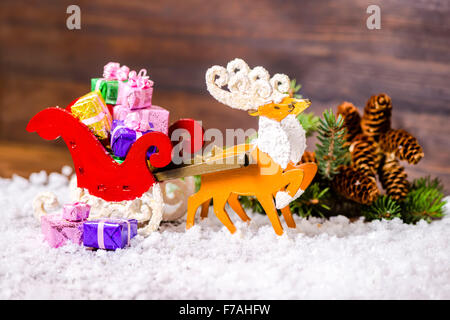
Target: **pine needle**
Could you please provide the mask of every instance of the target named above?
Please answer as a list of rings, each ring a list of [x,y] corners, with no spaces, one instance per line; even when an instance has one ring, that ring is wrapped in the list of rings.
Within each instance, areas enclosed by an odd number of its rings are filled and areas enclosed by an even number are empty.
[[[316,144],[316,158],[318,162],[319,172],[322,176],[329,180],[332,180],[333,176],[337,174],[340,166],[347,164],[350,160],[348,148],[344,147],[346,130],[343,126],[344,120],[341,115],[336,118],[331,109],[325,111],[323,114],[323,118],[319,120],[318,133],[317,139],[319,140],[319,144]]]
[[[410,191],[403,202],[402,208],[403,206],[402,218],[404,222],[414,224],[423,219],[428,222],[430,222],[434,219],[443,217],[443,208],[447,201],[443,201],[444,196],[442,183],[438,178],[432,179],[428,177],[416,179],[413,183]]]
[[[394,200],[388,196],[385,195],[380,197],[370,205],[363,208],[362,212],[364,216],[368,221],[385,219],[390,220],[394,218],[401,218],[401,206]]]
[[[300,113],[297,117],[297,118],[305,131],[306,131],[306,137],[310,137],[313,133],[317,131],[318,129],[320,118],[317,116],[312,112],[308,113]]]

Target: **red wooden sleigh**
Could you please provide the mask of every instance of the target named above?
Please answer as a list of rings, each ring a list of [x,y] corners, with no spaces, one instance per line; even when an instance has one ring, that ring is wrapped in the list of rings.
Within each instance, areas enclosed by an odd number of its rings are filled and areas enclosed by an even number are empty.
[[[170,164],[172,159],[172,143],[168,136],[159,132],[151,132],[144,135],[133,144],[124,162],[119,164],[110,156],[101,143],[90,130],[87,126],[82,123],[64,108],[52,107],[41,111],[32,118],[27,126],[27,131],[36,132],[43,138],[47,140],[53,140],[61,137],[65,142],[71,154],[77,178],[78,187],[87,189],[90,194],[101,198],[107,201],[115,201],[132,200],[139,197],[151,187],[157,181],[150,170],[147,162],[146,153],[151,146],[155,146],[158,151],[150,156],[149,163],[156,168],[162,168]],[[169,129],[169,137],[175,129],[185,129],[190,135],[190,139],[186,139],[183,143],[190,143],[190,149],[192,153],[201,149],[203,145],[203,130],[199,123],[192,119],[181,119],[172,124]]]

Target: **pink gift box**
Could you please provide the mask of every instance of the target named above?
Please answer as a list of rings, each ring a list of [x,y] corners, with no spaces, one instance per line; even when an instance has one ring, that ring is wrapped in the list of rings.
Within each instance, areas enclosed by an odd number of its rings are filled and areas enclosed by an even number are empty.
[[[142,69],[137,75],[135,71],[130,71],[128,82],[119,81],[118,95],[116,104],[122,105],[130,109],[130,110],[134,110],[146,108],[150,108],[152,104],[153,82],[149,80],[145,69]]]
[[[150,108],[136,110],[132,111],[125,107],[121,105],[117,105],[114,107],[113,114],[114,120],[122,120],[126,123],[124,124],[131,129],[136,130],[143,132],[151,130],[161,132],[167,135],[168,134],[169,120],[169,111],[159,106],[154,105]]]
[[[125,106],[131,110],[141,109],[144,108],[148,108],[152,106],[152,99],[153,87],[148,88],[146,89],[134,88],[128,85],[128,83],[123,82],[119,82],[119,87],[118,94],[117,103]]]
[[[61,214],[52,214],[50,215],[45,215],[41,217],[41,229],[45,239],[49,244],[52,248],[57,248],[64,245],[68,240],[79,245],[82,243],[83,237],[83,225],[84,221],[76,222],[63,219]]]
[[[78,202],[74,202],[76,203],[69,204],[65,204],[63,207],[63,211],[62,218],[71,221],[82,221],[87,219],[89,215],[90,211],[90,205],[84,203]]]

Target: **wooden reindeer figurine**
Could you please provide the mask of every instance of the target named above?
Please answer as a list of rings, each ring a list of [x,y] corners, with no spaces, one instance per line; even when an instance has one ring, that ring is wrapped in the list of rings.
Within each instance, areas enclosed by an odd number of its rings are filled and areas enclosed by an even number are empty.
[[[216,66],[209,68],[206,74],[207,89],[213,97],[224,104],[234,108],[246,111],[253,116],[259,116],[259,127],[257,141],[251,144],[240,145],[229,148],[214,156],[223,158],[247,151],[251,152],[252,164],[245,167],[210,173],[202,175],[200,191],[188,198],[187,229],[193,226],[196,212],[199,206],[202,206],[201,217],[206,219],[211,198],[215,214],[232,234],[237,230],[224,209],[227,201],[244,222],[250,220],[237,199],[239,195],[255,196],[266,212],[276,233],[280,235],[284,232],[278,216],[277,209],[281,210],[288,227],[295,228],[296,226],[289,208],[289,203],[299,197],[310,184],[318,169],[315,163],[304,163],[297,166],[306,147],[305,131],[295,117],[311,105],[310,100],[290,98],[288,94],[290,79],[284,74],[275,74],[271,79],[268,72],[262,67],[249,68],[243,60],[236,59],[228,63],[227,68]],[[227,84],[228,90],[222,89]]]

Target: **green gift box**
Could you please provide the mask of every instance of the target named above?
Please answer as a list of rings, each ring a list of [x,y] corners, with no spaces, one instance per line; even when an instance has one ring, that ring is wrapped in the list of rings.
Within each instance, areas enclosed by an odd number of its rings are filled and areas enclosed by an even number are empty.
[[[92,78],[91,81],[91,91],[95,91],[96,90],[100,91],[102,96],[107,104],[116,104],[118,95],[119,87],[119,80],[106,80],[103,78]],[[128,81],[123,81],[126,82]]]

